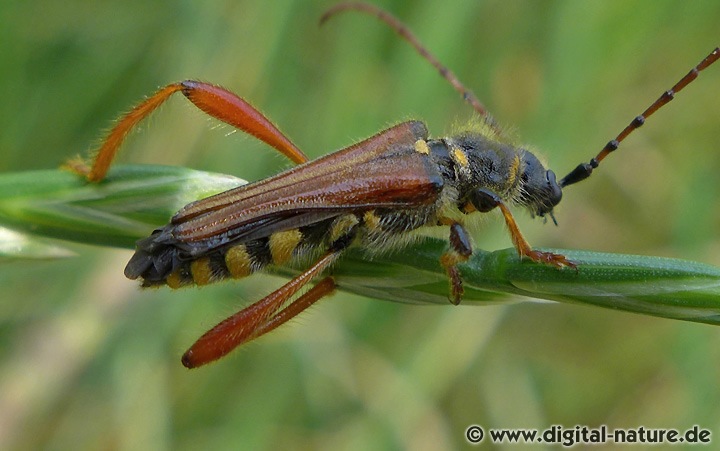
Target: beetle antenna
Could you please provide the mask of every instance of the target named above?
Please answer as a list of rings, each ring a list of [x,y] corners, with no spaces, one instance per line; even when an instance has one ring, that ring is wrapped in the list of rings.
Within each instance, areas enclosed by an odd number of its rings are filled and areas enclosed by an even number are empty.
[[[579,165],[559,182],[560,187],[564,187],[581,181],[589,177],[593,171],[605,157],[618,148],[621,142],[629,135],[644,124],[647,118],[669,102],[674,99],[675,94],[679,92],[697,78],[700,72],[716,62],[720,57],[720,48],[716,48],[669,90],[664,92],[657,100],[640,115],[633,119],[617,137],[606,144],[599,154],[588,163],[582,163]]]
[[[422,45],[416,36],[398,19],[386,11],[374,5],[361,2],[348,2],[335,5],[326,11],[320,18],[320,25],[324,24],[329,19],[340,13],[351,10],[362,12],[376,17],[385,23],[412,46],[426,60],[438,71],[441,76],[449,82],[452,86],[463,98],[481,117],[487,125],[500,135],[502,135],[502,130],[489,112],[470,89],[466,88],[452,71],[444,65]]]

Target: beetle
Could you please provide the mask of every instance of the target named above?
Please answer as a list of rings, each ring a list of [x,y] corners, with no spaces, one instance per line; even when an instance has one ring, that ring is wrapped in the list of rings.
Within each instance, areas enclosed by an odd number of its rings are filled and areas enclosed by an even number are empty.
[[[601,161],[648,118],[697,77],[699,73],[720,58],[718,47],[634,120],[588,163],[582,163],[560,180],[525,147],[511,143],[483,105],[457,78],[418,42],[417,38],[397,19],[377,7],[363,3],[342,3],[325,12],[320,23],[343,11],[354,10],[373,15],[391,27],[437,69],[478,113],[482,123],[452,136],[432,139],[422,121],[407,121],[388,128],[363,141],[312,161],[258,110],[236,94],[213,84],[191,80],[166,85],[122,117],[108,134],[90,167],[74,164],[73,168],[92,182],[102,181],[127,133],[172,95],[180,92],[202,111],[263,141],[299,165],[273,176],[189,204],[176,213],[168,223],[137,243],[137,249],[124,270],[129,279],[140,279],[144,287],[166,285],[172,288],[194,285],[204,285],[228,278],[242,278],[269,266],[311,261],[305,270],[280,288],[228,318],[204,334],[181,358],[186,367],[195,368],[224,356],[239,345],[271,331],[336,289],[334,278],[328,275],[295,299],[299,291],[329,268],[349,247],[358,246],[374,253],[403,246],[422,238],[423,229],[440,226],[449,228],[449,247],[439,260],[450,281],[450,302],[459,305],[463,294],[462,280],[457,267],[472,255],[471,239],[464,226],[469,216],[500,209],[518,256],[536,263],[577,270],[576,264],[559,254],[532,249],[521,233],[509,208],[514,205],[527,209],[533,216],[554,218],[553,209],[561,201],[564,188],[588,178]]]

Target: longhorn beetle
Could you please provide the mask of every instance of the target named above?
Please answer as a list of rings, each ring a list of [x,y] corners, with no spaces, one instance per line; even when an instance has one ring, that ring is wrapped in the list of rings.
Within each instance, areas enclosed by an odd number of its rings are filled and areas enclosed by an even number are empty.
[[[336,289],[332,276],[326,276],[296,299],[295,294],[329,267],[352,245],[375,251],[399,247],[419,238],[422,228],[444,226],[449,228],[449,248],[439,259],[450,280],[450,302],[459,304],[464,290],[457,265],[468,260],[472,253],[471,240],[463,225],[467,216],[500,209],[519,257],[558,268],[576,268],[576,264],[561,255],[532,249],[521,233],[510,211],[510,204],[524,207],[534,216],[553,218],[553,209],[561,201],[563,188],[588,178],[596,167],[630,134],[697,77],[699,73],[720,58],[718,47],[636,118],[587,163],[582,163],[560,180],[524,147],[511,144],[490,114],[470,90],[419,43],[418,39],[397,19],[377,7],[362,3],[342,3],[328,10],[321,18],[321,23],[341,12],[353,10],[376,16],[407,41],[463,96],[483,121],[479,127],[447,137],[431,138],[424,123],[415,120],[401,123],[349,147],[311,161],[272,122],[243,99],[219,86],[192,80],[167,85],[120,118],[99,149],[91,167],[76,164],[73,168],[94,183],[102,180],[127,133],[174,93],[180,92],[204,112],[263,141],[299,165],[282,173],[191,203],[175,214],[168,224],[137,243],[137,249],[124,270],[129,279],[140,279],[144,287],[164,285],[174,288],[191,285],[204,285],[228,278],[243,278],[270,265],[313,260],[306,270],[269,295],[229,317],[204,334],[182,357],[182,364],[191,369],[222,357],[239,345],[271,331]]]

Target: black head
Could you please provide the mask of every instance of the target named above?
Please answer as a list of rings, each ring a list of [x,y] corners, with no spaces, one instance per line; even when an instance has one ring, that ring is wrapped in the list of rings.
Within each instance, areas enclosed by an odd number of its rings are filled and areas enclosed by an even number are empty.
[[[527,207],[533,215],[543,217],[548,214],[554,220],[552,213],[555,206],[559,203],[562,198],[562,190],[556,179],[555,173],[551,170],[546,169],[538,159],[531,153],[526,151],[523,155],[522,160],[522,171],[520,175],[522,185],[519,203]]]

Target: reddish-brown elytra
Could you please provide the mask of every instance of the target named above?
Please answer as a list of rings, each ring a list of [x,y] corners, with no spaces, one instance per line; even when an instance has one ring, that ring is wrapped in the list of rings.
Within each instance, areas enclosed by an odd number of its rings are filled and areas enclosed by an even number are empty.
[[[416,37],[396,18],[372,5],[361,3],[342,3],[323,14],[321,23],[341,12],[353,10],[375,15],[405,39],[451,83],[482,119],[482,126],[446,138],[430,138],[422,121],[403,122],[354,145],[311,162],[271,121],[240,97],[220,87],[192,80],[167,85],[122,117],[107,136],[90,168],[76,163],[71,166],[93,182],[102,180],[127,133],[174,93],[180,92],[205,113],[244,131],[281,152],[299,165],[275,176],[190,203],[173,216],[168,224],[137,243],[137,250],[125,268],[127,278],[142,280],[143,286],[167,285],[173,288],[207,284],[228,278],[242,278],[273,264],[282,265],[296,260],[315,261],[305,271],[261,300],[230,316],[202,336],[182,357],[183,364],[191,369],[220,358],[241,344],[273,330],[336,289],[332,276],[325,276],[309,290],[291,301],[304,286],[321,275],[348,247],[359,246],[374,252],[404,245],[419,238],[422,228],[441,226],[449,227],[449,249],[439,258],[450,279],[450,302],[459,304],[464,290],[457,266],[472,255],[471,239],[463,225],[468,216],[500,209],[518,254],[527,260],[560,268],[577,266],[561,255],[532,249],[521,233],[508,206],[520,205],[536,216],[553,216],[553,208],[560,202],[563,188],[587,178],[602,160],[649,117],[720,57],[717,48],[625,128],[588,163],[580,165],[559,181],[531,152],[504,139],[503,131],[473,93],[419,43]]]

